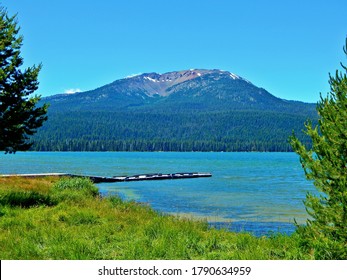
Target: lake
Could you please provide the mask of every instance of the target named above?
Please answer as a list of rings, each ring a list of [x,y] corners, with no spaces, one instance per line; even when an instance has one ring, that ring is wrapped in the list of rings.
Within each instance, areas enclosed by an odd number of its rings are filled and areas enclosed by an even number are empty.
[[[258,236],[275,232],[290,233],[294,231],[294,218],[301,224],[308,218],[303,203],[307,191],[315,191],[312,183],[306,180],[297,155],[293,153],[220,153],[212,152],[208,153],[192,152],[183,153],[175,152],[19,152],[14,155],[0,154],[0,174],[57,172],[101,176],[132,175],[146,173],[207,172],[211,172],[214,176],[207,178],[155,181],[124,182],[97,184],[102,195],[117,194],[123,198],[149,204],[153,208],[162,212],[186,217],[207,220],[211,226],[228,229],[234,231],[249,231]]]

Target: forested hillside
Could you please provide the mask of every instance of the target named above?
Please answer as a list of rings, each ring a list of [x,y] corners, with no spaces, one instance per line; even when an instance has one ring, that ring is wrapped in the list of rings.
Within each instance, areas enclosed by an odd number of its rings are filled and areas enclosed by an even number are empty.
[[[110,84],[94,90],[70,95],[65,94],[48,97],[43,101],[50,103],[48,120],[33,138],[34,144],[32,149],[42,151],[291,151],[288,139],[294,130],[305,143],[305,137],[301,132],[304,123],[308,118],[316,120],[315,105],[280,99],[240,77],[229,72],[217,70],[188,70],[163,74],[150,73],[116,81]]]
[[[64,114],[55,113],[49,115],[49,120],[34,138],[33,150],[48,151],[188,151],[291,151],[288,139],[294,127],[299,136],[305,141],[305,137],[300,132],[306,117],[289,114],[280,114],[272,112],[243,112],[236,111],[226,113],[176,114],[157,114],[151,113],[147,114],[137,113],[126,114],[122,113],[92,113],[88,112]]]

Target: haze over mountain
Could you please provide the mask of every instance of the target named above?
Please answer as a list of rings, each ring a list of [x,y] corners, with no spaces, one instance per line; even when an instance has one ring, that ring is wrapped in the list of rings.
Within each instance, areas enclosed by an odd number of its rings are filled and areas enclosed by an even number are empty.
[[[147,73],[121,79],[93,90],[71,94],[59,94],[44,98],[42,102],[50,103],[49,119],[35,136],[33,150],[120,151],[278,151],[289,151],[288,137],[294,130],[300,135],[304,123],[308,118],[316,120],[315,105],[296,101],[290,101],[278,98],[241,77],[228,71],[199,69],[192,69],[161,74],[155,73]]]

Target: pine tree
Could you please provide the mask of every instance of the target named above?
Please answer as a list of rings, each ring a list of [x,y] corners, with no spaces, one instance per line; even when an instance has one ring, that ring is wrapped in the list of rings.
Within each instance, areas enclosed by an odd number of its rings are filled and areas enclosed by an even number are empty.
[[[23,59],[20,54],[20,50],[23,41],[23,37],[19,35],[19,28],[17,24],[16,16],[9,17],[6,10],[0,6],[0,150],[11,153],[20,150],[26,150],[30,148],[31,144],[28,140],[30,135],[33,135],[46,119],[47,105],[40,107],[36,106],[40,98],[39,96],[29,97],[38,87],[38,83],[37,78],[42,65],[30,67],[22,71],[20,67],[23,65]]]
[[[311,138],[313,146],[309,151],[294,135],[291,138],[291,144],[295,152],[299,154],[301,163],[304,169],[307,179],[312,180],[315,186],[319,191],[319,195],[308,194],[304,203],[308,213],[311,217],[307,222],[305,226],[298,226],[297,231],[301,235],[304,245],[311,250],[315,258],[324,259],[347,259],[347,75],[346,77],[347,68],[343,65],[343,72],[337,70],[335,76],[329,75],[330,92],[324,99],[321,94],[320,101],[317,106],[319,118],[318,125],[314,127],[309,121],[306,125],[306,134]],[[344,51],[347,56],[347,40]]]

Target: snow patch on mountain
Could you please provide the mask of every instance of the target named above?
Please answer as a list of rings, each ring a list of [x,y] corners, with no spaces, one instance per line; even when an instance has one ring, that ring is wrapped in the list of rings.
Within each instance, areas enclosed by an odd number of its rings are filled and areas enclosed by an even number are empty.
[[[230,77],[234,80],[239,79],[241,78],[237,75],[236,74],[230,73]]]
[[[159,81],[147,76],[145,76],[144,79],[154,82],[159,82]]]

